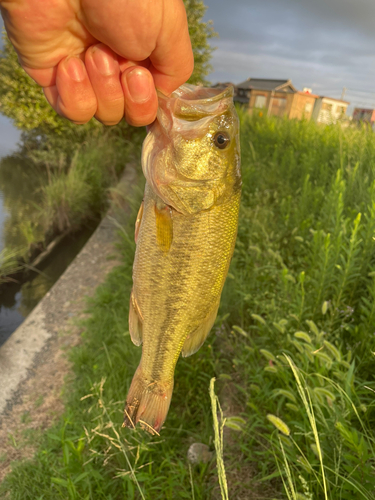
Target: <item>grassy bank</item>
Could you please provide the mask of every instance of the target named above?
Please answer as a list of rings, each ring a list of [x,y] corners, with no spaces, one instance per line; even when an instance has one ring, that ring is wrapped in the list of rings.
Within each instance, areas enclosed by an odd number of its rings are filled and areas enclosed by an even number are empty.
[[[85,143],[76,151],[70,164],[63,172],[54,170],[49,175],[49,182],[43,188],[42,208],[43,214],[42,222],[46,230],[50,230],[56,233],[61,233],[72,228],[77,228],[88,219],[100,216],[108,206],[108,189],[117,183],[125,165],[130,159],[135,150],[139,153],[140,140],[136,145],[108,134],[104,134]]]
[[[2,177],[7,176],[2,183],[10,216],[5,224],[4,237],[6,252],[0,256],[0,282],[13,273],[14,266],[10,266],[10,254],[18,269],[23,261],[30,263],[56,236],[68,232],[74,232],[84,225],[98,220],[108,207],[109,189],[117,183],[127,162],[132,161],[133,157],[139,157],[141,144],[144,134],[141,130],[123,137],[121,127],[104,130],[100,129],[93,133],[69,155],[56,152],[48,152],[38,149],[27,151],[25,145],[23,155],[18,153],[20,159],[17,163],[17,154],[12,158],[5,158],[1,165]],[[12,184],[9,180],[9,170],[27,178],[31,178],[30,171],[35,174],[30,185],[31,193],[26,193],[26,199],[17,193],[19,183],[15,177]],[[25,155],[27,160],[22,162]]]
[[[196,356],[178,361],[172,406],[160,438],[147,437],[141,432],[121,429],[123,402],[141,353],[129,339],[127,320],[134,246],[132,225],[139,200],[135,202],[132,223],[121,232],[122,264],[108,278],[89,305],[90,317],[86,322],[81,345],[71,352],[75,375],[65,388],[66,414],[40,440],[34,460],[18,464],[0,487],[0,493],[12,499],[131,499],[220,498],[214,457],[209,464],[189,466],[186,456],[190,443],[201,442],[213,447],[213,432],[209,392],[210,378],[217,377],[216,390],[229,424],[224,433],[224,454],[230,499],[285,498],[297,500],[375,498],[374,435],[375,259],[375,138],[369,131],[317,126],[311,123],[242,116],[243,195],[237,244],[214,331]]]

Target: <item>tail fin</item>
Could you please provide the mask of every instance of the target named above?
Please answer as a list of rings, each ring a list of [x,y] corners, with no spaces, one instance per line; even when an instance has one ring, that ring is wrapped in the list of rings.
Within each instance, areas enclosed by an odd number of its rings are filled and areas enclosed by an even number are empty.
[[[137,370],[132,381],[127,398],[124,413],[124,422],[123,426],[129,427],[134,429],[138,421],[142,428],[152,434],[158,434],[166,418],[169,408],[173,390],[173,381],[165,383],[158,381],[151,381],[144,378],[140,364]]]

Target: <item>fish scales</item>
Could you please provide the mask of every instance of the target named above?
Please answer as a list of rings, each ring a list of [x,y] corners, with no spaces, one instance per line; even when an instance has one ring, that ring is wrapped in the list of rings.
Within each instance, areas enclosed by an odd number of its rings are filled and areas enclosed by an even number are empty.
[[[133,268],[133,284],[130,319],[130,329],[133,341],[138,344],[142,342],[142,358],[128,393],[124,424],[133,428],[138,421],[150,432],[158,432],[166,418],[172,393],[175,366],[181,352],[185,355],[193,354],[200,346],[208,334],[216,317],[221,294],[233,252],[237,229],[241,184],[239,156],[238,121],[233,107],[231,90],[216,94],[207,89],[208,97],[201,88],[182,86],[175,98],[161,98],[157,121],[145,141],[143,151],[143,168],[147,179],[143,204],[136,229],[137,247]],[[222,134],[227,143],[223,148],[218,134]]]
[[[232,218],[232,225],[227,226],[228,213],[223,218],[223,211],[216,208],[187,219],[176,212],[173,216],[173,233],[174,241],[167,257],[157,244],[155,215],[153,208],[155,199],[147,186],[141,234],[137,244],[144,245],[145,252],[136,255],[134,266],[134,292],[141,310],[149,310],[149,314],[143,321],[143,344],[142,365],[145,372],[153,372],[156,377],[155,369],[159,369],[173,378],[174,367],[187,334],[193,331],[204,319],[220,298],[222,288],[227,272],[237,226],[238,200],[232,200],[228,208]],[[170,296],[166,292],[170,290],[174,292]],[[159,337],[157,332],[164,332]]]

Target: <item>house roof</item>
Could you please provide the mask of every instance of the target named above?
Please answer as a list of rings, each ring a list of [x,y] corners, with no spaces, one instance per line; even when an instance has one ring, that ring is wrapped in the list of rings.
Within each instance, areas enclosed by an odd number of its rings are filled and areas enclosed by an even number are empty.
[[[298,94],[303,95],[310,97],[319,98],[319,95],[314,94],[301,91],[297,91]]]
[[[375,111],[375,108],[361,108],[357,107],[355,108],[354,108],[353,112],[371,112]]]
[[[281,90],[285,87],[290,87],[290,92],[296,92],[296,88],[292,85],[291,80],[285,80],[265,79],[250,78],[238,84],[236,88],[247,90],[265,90],[274,91]]]
[[[334,98],[327,96],[318,96],[322,99],[327,99],[343,103],[349,105],[350,103],[350,102],[335,98]]]

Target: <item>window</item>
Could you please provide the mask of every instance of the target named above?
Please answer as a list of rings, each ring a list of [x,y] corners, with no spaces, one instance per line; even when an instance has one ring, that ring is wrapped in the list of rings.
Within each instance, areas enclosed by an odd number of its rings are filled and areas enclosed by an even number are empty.
[[[286,107],[286,98],[282,97],[273,97],[272,100],[272,106],[280,108]]]
[[[312,103],[308,102],[305,105],[305,107],[304,112],[306,113],[310,113],[312,110]]]
[[[264,108],[266,105],[266,96],[262,95],[257,95],[255,99],[255,102],[254,107],[257,108]]]
[[[286,98],[282,97],[273,97],[272,99],[272,103],[271,114],[277,116],[281,116],[285,113],[286,109]]]
[[[321,109],[327,111],[332,112],[332,104],[327,103],[323,102],[322,105]]]
[[[345,107],[343,106],[339,106],[337,111],[339,112],[337,113],[344,114],[345,114]]]

